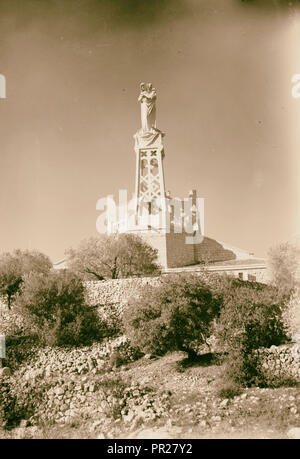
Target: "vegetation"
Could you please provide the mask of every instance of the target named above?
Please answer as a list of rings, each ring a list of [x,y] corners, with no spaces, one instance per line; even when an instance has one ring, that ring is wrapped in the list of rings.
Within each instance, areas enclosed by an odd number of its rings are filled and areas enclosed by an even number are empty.
[[[224,377],[226,384],[231,381],[235,384],[246,386],[256,385],[262,382],[258,362],[258,357],[254,351],[262,347],[269,347],[272,345],[278,345],[286,340],[285,330],[282,318],[282,310],[284,299],[279,293],[277,289],[272,287],[254,283],[247,283],[245,286],[236,282],[235,287],[224,293],[222,310],[220,316],[217,327],[220,343],[228,353],[226,360],[226,371]]]
[[[291,335],[299,330],[299,289],[296,278],[296,269],[290,249],[285,246],[273,254],[273,285],[247,282],[224,275],[211,274],[162,276],[153,286],[145,285],[124,309],[104,303],[101,320],[95,309],[87,305],[83,280],[148,275],[157,273],[156,252],[136,236],[120,235],[94,238],[84,242],[77,251],[69,251],[69,265],[72,270],[52,271],[50,261],[41,254],[17,251],[13,254],[4,254],[0,259],[0,272],[1,292],[14,307],[1,316],[1,331],[7,333],[7,357],[4,362],[13,372],[12,377],[3,377],[0,383],[0,424],[7,429],[17,426],[22,418],[25,422],[66,422],[69,418],[74,420],[80,411],[83,399],[91,408],[91,419],[100,406],[104,421],[109,418],[115,427],[115,420],[125,425],[149,422],[171,414],[169,402],[172,406],[172,416],[179,422],[192,414],[194,422],[218,424],[229,406],[227,415],[235,423],[240,408],[253,413],[245,391],[251,391],[251,385],[292,390],[296,383],[293,377],[296,366],[289,375],[280,371],[275,374],[262,371],[259,349],[281,344],[287,340],[286,331]],[[146,385],[150,375],[154,384],[177,390],[173,400],[170,391],[160,395]],[[286,417],[297,416],[298,402],[294,395],[289,395],[291,403]],[[211,342],[217,347],[206,354],[198,355],[201,345]],[[139,359],[144,354],[160,355],[160,359]],[[125,336],[99,343],[104,338],[118,335],[125,331]],[[191,387],[185,389],[188,374],[192,374]],[[169,387],[169,372],[178,373]],[[269,409],[270,403],[262,397],[263,410]],[[124,370],[134,381],[122,381]],[[183,377],[184,384],[177,388],[177,377]],[[290,357],[288,352],[279,356],[286,362]],[[75,411],[69,409],[71,399],[76,406]],[[188,358],[183,360],[183,355],[179,351],[187,352]],[[140,370],[142,385],[136,380]],[[198,385],[205,384],[202,395]],[[164,362],[168,362],[169,368],[164,370]],[[197,407],[192,408],[198,396]],[[91,348],[81,348],[84,344]]]
[[[1,379],[0,384],[0,427],[4,428],[8,428],[14,426],[18,422],[19,418],[16,414],[16,410],[17,400],[16,396],[12,394],[11,385],[10,381],[5,379]]]
[[[78,249],[70,249],[66,252],[68,261],[69,268],[86,280],[98,280],[124,278],[132,276],[152,275],[159,273],[159,267],[157,263],[157,251],[142,240],[139,236],[131,234],[114,234],[112,235],[102,235],[90,238],[81,242]]]
[[[143,356],[143,353],[136,347],[132,347],[127,340],[126,342],[122,343],[112,351],[110,358],[110,363],[111,367],[119,367],[139,359],[139,358]]]
[[[4,297],[7,302],[9,309],[11,308],[11,303],[20,290],[23,279],[24,276],[32,272],[40,273],[46,275],[52,267],[52,264],[49,258],[43,254],[37,251],[26,251],[16,250],[12,253],[3,253],[0,257],[0,295]]]
[[[288,294],[295,288],[298,280],[299,283],[300,263],[300,245],[296,242],[285,242],[271,248],[268,254],[268,267],[271,277],[271,282],[281,291]]]
[[[297,338],[297,341],[300,337],[300,286],[297,286],[294,290],[283,312],[283,319],[286,327],[287,333],[290,338]]]
[[[51,345],[79,345],[88,344],[95,340],[101,339],[107,331],[94,310],[85,304],[84,287],[81,280],[73,274],[68,272],[52,272],[45,277],[42,274],[34,273],[29,274],[24,280],[22,287],[21,292],[16,301],[16,308],[23,318],[28,328],[32,329],[32,333],[38,335],[41,343]]]
[[[146,287],[138,298],[132,299],[124,313],[124,320],[125,332],[134,346],[138,346],[143,352],[163,355],[169,351],[179,350],[188,352],[190,358],[195,357],[195,346],[205,342],[210,335],[212,329],[213,321],[218,315],[220,306],[219,301],[215,299],[207,285],[196,276],[175,276],[164,279],[158,287]]]

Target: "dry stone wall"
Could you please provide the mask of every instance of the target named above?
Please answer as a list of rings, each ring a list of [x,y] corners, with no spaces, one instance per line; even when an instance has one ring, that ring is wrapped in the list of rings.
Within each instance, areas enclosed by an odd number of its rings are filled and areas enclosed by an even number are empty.
[[[264,375],[269,379],[277,378],[284,379],[288,378],[300,381],[300,343],[293,343],[280,346],[272,346],[266,350],[266,348],[258,350],[259,355],[262,369]]]
[[[160,281],[161,277],[151,277],[147,278],[136,278],[120,279],[104,281],[90,281],[85,283],[86,291],[86,299],[88,304],[96,307],[100,318],[105,321],[110,328],[118,332],[122,332],[122,315],[126,304],[127,304],[131,297],[137,297],[145,285],[157,285]]]
[[[95,305],[113,304],[115,303],[126,304],[131,297],[137,295],[143,286],[148,285],[156,285],[160,282],[160,277],[150,277],[148,278],[131,278],[101,281],[91,281],[85,282],[87,298],[90,305],[97,306]]]
[[[111,340],[105,340],[101,343],[94,343],[91,347],[77,348],[47,348],[37,349],[34,356],[11,376],[1,380],[0,388],[7,394],[8,387],[10,396],[15,398],[17,407],[25,407],[24,416],[32,425],[38,425],[42,422],[69,423],[86,421],[90,423],[95,422],[99,425],[107,425],[111,419],[114,423],[116,418],[130,424],[137,418],[141,418],[145,421],[152,421],[163,416],[167,413],[169,396],[166,392],[154,390],[145,383],[141,384],[132,381],[126,377],[126,372],[122,372],[122,377],[116,375],[114,371],[109,371],[109,359],[112,352],[128,342],[124,336]]]
[[[136,297],[145,285],[155,285],[159,284],[161,277],[152,277],[146,278],[136,278],[120,279],[104,281],[91,281],[85,282],[87,303],[93,306],[97,306],[99,314],[105,319],[110,319],[114,316],[116,320],[120,320],[125,305],[127,304],[131,297]]]

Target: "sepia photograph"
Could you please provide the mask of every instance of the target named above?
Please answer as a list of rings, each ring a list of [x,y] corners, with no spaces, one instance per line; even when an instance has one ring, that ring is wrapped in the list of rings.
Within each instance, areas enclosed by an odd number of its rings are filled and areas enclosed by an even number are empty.
[[[74,439],[99,440],[99,454],[132,456],[197,455],[201,439],[300,439],[300,0],[0,0],[0,440]]]

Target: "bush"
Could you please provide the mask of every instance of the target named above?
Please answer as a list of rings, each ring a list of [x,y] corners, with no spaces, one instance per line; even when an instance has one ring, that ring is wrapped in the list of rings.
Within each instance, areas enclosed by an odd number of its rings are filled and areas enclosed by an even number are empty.
[[[291,338],[295,337],[298,340],[300,337],[300,288],[298,285],[294,291],[289,300],[283,312],[283,318],[287,331],[288,336]]]
[[[23,277],[32,272],[47,274],[53,266],[49,258],[45,255],[37,251],[26,251],[16,250],[12,253],[4,253],[0,255],[0,296],[5,298],[9,310],[13,301],[20,290],[23,282]]]
[[[223,302],[224,302],[217,328],[220,341],[228,353],[226,360],[226,374],[228,379],[237,384],[249,386],[259,384],[261,379],[261,375],[259,367],[259,355],[253,351],[262,347],[269,347],[272,345],[278,345],[286,340],[286,336],[282,319],[283,297],[280,296],[277,289],[273,287],[248,283],[243,286],[240,284],[232,284],[233,288],[224,293]]]
[[[259,384],[260,387],[266,387],[276,389],[274,388],[289,387],[300,387],[300,385],[299,381],[295,378],[286,376],[268,375],[264,374],[260,379]]]
[[[0,379],[0,427],[7,429],[11,429],[18,426],[22,419],[28,419],[34,412],[33,405],[34,407],[33,399],[35,403],[39,403],[39,398],[37,398],[36,388],[30,388],[26,390],[24,382],[22,384],[22,391],[18,386],[18,382],[9,377]]]
[[[219,314],[219,301],[213,297],[207,284],[196,276],[185,276],[179,275],[163,279],[158,287],[146,286],[141,293],[140,297],[131,300],[125,309],[123,318],[125,331],[133,346],[139,347],[142,352],[163,355],[168,351],[179,350],[188,352],[190,358],[196,355],[194,349],[196,343],[201,344],[210,336],[213,320]]]
[[[112,366],[119,367],[126,364],[134,361],[139,359],[143,355],[137,347],[132,347],[128,341],[124,341],[126,342],[123,342],[116,348],[113,351],[110,358],[110,365]]]
[[[293,290],[299,281],[299,277],[300,271],[299,272],[300,260],[300,240],[296,240],[292,242],[281,243],[271,248],[268,253],[268,271],[269,269],[272,284],[276,286],[279,290],[288,294]]]
[[[110,332],[110,336],[115,336],[115,337],[119,336],[123,334],[123,326],[121,318],[123,313],[123,309],[121,304],[111,303],[107,303],[105,304],[97,304],[97,311],[100,318],[107,326]]]
[[[26,277],[23,284],[21,292],[16,301],[16,309],[23,317],[27,327],[31,329],[33,334],[38,336],[42,344],[52,345],[87,345],[94,341],[102,338],[107,332],[105,325],[100,320],[95,310],[86,305],[84,297],[84,287],[81,280],[73,274],[66,272],[51,272],[47,277],[40,274],[33,273]]]
[[[6,339],[6,357],[3,361],[3,365],[7,366],[13,371],[17,370],[21,364],[25,362],[33,356],[34,352],[38,350],[38,346],[39,342],[38,336],[34,335],[27,336],[8,336]]]
[[[222,380],[222,385],[218,392],[218,396],[224,399],[230,399],[241,394],[242,393],[242,389],[241,386],[231,381],[230,381],[226,383],[223,381]]]
[[[12,394],[11,390],[11,386],[9,378],[4,378],[0,380],[0,428],[8,428],[13,426],[17,423],[17,419],[16,410],[17,401],[16,397]]]

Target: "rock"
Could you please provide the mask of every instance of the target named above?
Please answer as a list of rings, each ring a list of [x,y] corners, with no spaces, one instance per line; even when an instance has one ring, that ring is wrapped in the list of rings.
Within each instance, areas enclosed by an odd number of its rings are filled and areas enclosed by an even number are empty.
[[[287,433],[288,438],[293,439],[300,439],[300,428],[297,428],[296,427],[289,429],[289,431]]]
[[[159,429],[158,429],[152,428],[154,429],[145,429],[140,431],[135,435],[129,438],[138,439],[171,439],[175,437],[167,430],[163,428]]]
[[[70,417],[72,418],[76,418],[78,413],[77,412],[76,410],[72,409],[70,409],[69,414]]]
[[[0,368],[0,377],[6,377],[11,376],[11,372],[10,368],[6,367],[2,367],[4,368]]]
[[[55,389],[55,393],[58,397],[59,396],[64,394],[64,389],[61,387],[59,387]]]
[[[95,392],[96,391],[96,387],[95,384],[90,384],[89,387],[89,391],[91,392]]]
[[[102,422],[98,420],[96,421],[94,421],[91,426],[89,430],[91,431],[95,431],[100,425],[101,427]]]
[[[102,400],[100,404],[101,408],[104,410],[109,409],[110,407],[107,401],[106,400]]]
[[[123,417],[125,418],[123,418],[126,423],[128,423],[132,422],[136,415],[136,413],[132,410],[125,416]]]
[[[23,428],[27,427],[29,423],[28,422],[27,420],[23,419],[20,421],[20,423],[19,427],[22,428]]]
[[[226,407],[228,405],[229,401],[228,399],[224,399],[220,404],[220,407]]]

